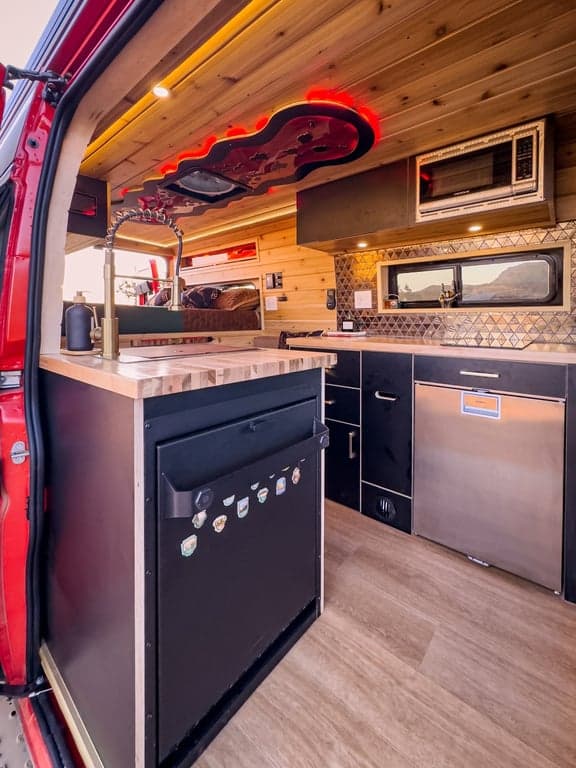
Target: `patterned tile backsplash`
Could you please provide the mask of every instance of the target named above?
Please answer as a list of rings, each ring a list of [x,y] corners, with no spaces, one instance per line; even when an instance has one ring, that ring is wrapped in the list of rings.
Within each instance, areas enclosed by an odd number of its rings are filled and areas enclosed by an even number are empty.
[[[354,319],[356,327],[370,333],[395,337],[421,337],[433,339],[448,339],[475,346],[515,347],[524,345],[532,341],[555,343],[576,343],[576,221],[566,221],[552,227],[506,232],[494,235],[398,247],[382,250],[339,255],[335,257],[338,316],[338,328],[344,319]],[[571,312],[501,310],[497,311],[455,312],[444,310],[409,313],[377,314],[376,265],[379,261],[391,259],[422,258],[441,255],[450,255],[481,249],[524,246],[551,245],[559,241],[568,241],[571,247],[570,258],[570,273],[563,278],[570,280]],[[372,290],[374,309],[354,309],[354,290]]]

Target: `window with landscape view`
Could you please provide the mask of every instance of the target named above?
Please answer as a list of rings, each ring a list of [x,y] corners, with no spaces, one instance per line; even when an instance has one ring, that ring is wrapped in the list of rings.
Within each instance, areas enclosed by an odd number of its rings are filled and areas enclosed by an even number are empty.
[[[401,307],[410,308],[439,307],[441,294],[451,293],[456,296],[450,304],[454,307],[472,307],[557,306],[562,305],[564,248],[560,246],[540,249],[474,256],[397,265],[389,262],[382,266],[388,269],[388,293],[398,296]]]

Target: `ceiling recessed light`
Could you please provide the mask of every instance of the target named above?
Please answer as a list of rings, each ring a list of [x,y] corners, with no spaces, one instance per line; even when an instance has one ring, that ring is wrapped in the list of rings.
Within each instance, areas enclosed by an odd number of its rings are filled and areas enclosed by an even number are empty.
[[[365,241],[358,241],[357,243],[357,247],[360,248],[366,248],[368,247],[368,243]]]
[[[170,96],[170,90],[162,85],[155,85],[152,89],[152,93],[159,98],[166,98]]]
[[[475,225],[471,225],[468,227],[468,231],[471,232],[478,232],[482,230],[482,226],[477,224]]]

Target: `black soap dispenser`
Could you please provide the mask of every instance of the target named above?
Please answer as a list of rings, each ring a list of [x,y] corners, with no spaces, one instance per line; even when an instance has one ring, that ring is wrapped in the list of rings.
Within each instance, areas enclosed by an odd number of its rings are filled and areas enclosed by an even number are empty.
[[[73,299],[73,304],[65,311],[65,324],[66,344],[68,351],[79,352],[90,352],[93,348],[93,344],[91,336],[92,322],[92,310],[86,303],[86,299],[81,291],[77,291]]]

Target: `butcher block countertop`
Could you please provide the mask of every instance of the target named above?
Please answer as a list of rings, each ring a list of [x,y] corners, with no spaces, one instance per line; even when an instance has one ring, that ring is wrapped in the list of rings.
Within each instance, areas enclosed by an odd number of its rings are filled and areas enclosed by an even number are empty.
[[[105,360],[97,355],[44,354],[40,356],[40,368],[44,370],[134,399],[142,399],[269,377],[334,365],[337,357],[331,353],[249,348],[245,349],[212,344],[200,345],[185,344],[127,349],[122,350],[119,360]]]
[[[483,346],[442,346],[438,340],[393,338],[381,336],[365,336],[363,337],[308,337],[288,339],[288,343],[296,347],[306,347],[337,351],[341,350],[387,352],[402,352],[411,354],[463,358],[475,358],[557,364],[576,364],[576,345],[533,343],[523,349],[513,348],[491,348]]]

